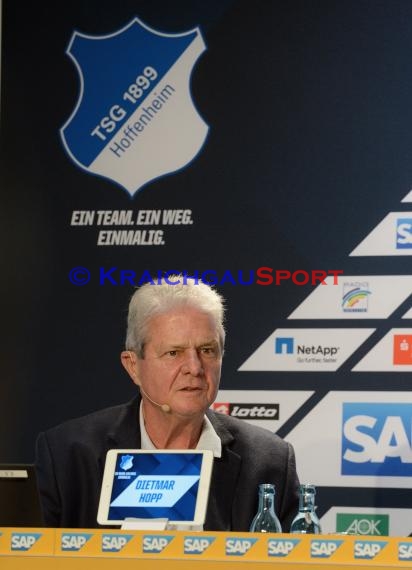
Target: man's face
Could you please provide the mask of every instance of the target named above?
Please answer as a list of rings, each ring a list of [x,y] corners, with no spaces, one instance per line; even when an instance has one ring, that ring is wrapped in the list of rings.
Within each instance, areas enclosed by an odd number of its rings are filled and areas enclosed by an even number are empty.
[[[218,333],[213,319],[205,313],[193,308],[186,307],[153,317],[149,323],[147,339],[144,349],[144,359],[137,359],[136,368],[137,377],[143,389],[151,399],[160,404],[168,404],[172,412],[184,416],[192,416],[204,413],[216,397],[220,380],[222,357]]]

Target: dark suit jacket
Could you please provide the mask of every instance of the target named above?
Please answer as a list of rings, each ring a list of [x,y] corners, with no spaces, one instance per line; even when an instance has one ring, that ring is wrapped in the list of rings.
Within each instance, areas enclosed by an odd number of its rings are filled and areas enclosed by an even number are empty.
[[[127,404],[109,408],[64,423],[39,435],[36,447],[36,463],[38,483],[46,526],[58,527],[91,528],[98,527],[96,519],[106,453],[110,448],[140,449],[139,409],[140,395]],[[216,531],[248,531],[251,521],[257,510],[258,488],[259,483],[274,483],[276,490],[276,510],[284,531],[289,532],[290,523],[298,508],[298,483],[293,448],[270,431],[253,426],[241,420],[208,411],[207,414],[222,442],[222,457],[214,460],[208,507],[204,529]]]

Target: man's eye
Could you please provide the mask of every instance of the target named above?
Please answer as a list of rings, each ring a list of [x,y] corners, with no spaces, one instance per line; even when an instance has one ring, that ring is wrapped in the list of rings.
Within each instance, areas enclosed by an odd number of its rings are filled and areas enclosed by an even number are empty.
[[[178,352],[176,351],[178,350],[171,350],[167,352],[168,357],[169,356],[173,356],[172,357],[176,356]]]
[[[212,347],[202,347],[201,349],[201,353],[207,355],[214,355],[215,353],[215,349]]]

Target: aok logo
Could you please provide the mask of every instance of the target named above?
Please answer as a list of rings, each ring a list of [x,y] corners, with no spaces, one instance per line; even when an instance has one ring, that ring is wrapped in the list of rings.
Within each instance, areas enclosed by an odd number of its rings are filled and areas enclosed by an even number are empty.
[[[342,452],[341,471],[342,475],[373,476],[393,476],[410,477],[412,473],[412,452],[411,445],[412,403],[343,403]]]
[[[412,218],[398,218],[396,224],[396,249],[412,249]]]
[[[353,535],[360,535],[389,536],[389,515],[369,514],[345,513],[337,513],[336,528],[337,532],[342,532]]]

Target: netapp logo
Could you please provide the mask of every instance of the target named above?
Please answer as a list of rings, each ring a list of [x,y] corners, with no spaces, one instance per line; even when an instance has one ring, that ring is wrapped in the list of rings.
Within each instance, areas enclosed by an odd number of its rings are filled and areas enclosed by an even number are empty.
[[[279,420],[279,404],[264,404],[254,403],[250,404],[246,403],[224,403],[216,402],[211,406],[214,411],[242,419],[256,419]]]
[[[277,337],[275,340],[275,354],[293,354],[294,352],[294,338],[292,337]]]
[[[328,346],[323,346],[321,345],[315,346],[297,345],[297,354],[316,355],[331,356],[335,356],[339,350],[340,347]]]
[[[325,357],[333,357],[337,355],[340,347],[333,346],[311,345],[300,344],[295,346],[295,339],[292,337],[277,337],[275,340],[275,354],[280,355],[290,355],[295,353],[295,347],[297,355],[321,355]]]

